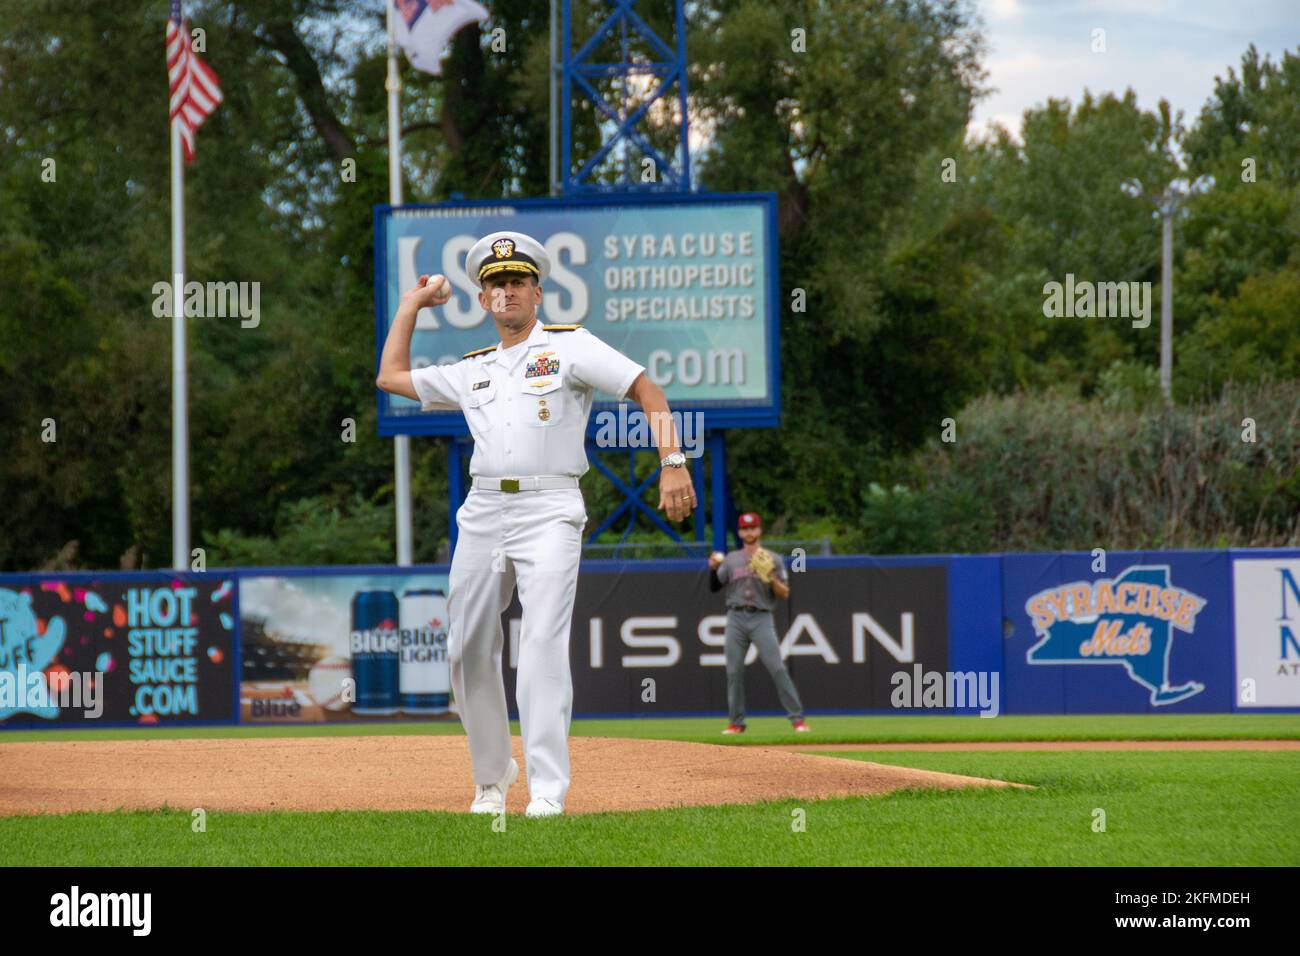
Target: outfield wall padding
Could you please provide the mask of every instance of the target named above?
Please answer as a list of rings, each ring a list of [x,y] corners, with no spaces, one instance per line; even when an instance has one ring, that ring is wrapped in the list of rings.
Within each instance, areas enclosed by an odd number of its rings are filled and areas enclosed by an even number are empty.
[[[1233,550],[910,556],[787,556],[793,593],[773,614],[788,668],[809,713],[985,714],[1226,713],[1300,710],[1300,549]],[[0,575],[0,727],[365,721],[455,720],[445,703],[446,628],[447,565],[231,569],[201,573],[145,572]],[[724,596],[710,591],[704,565],[693,560],[583,562],[570,643],[575,716],[725,715]],[[418,600],[427,623],[409,654],[424,665],[406,669],[408,628],[386,620],[380,628],[402,626],[402,670],[377,666],[374,657],[356,658],[358,606],[387,608]],[[351,679],[372,688],[399,676],[391,710],[358,715],[343,690]],[[772,682],[751,651],[746,704],[751,715],[782,713]],[[505,682],[512,705],[520,630],[517,598],[503,616]],[[77,680],[98,682],[97,715],[71,693]]]

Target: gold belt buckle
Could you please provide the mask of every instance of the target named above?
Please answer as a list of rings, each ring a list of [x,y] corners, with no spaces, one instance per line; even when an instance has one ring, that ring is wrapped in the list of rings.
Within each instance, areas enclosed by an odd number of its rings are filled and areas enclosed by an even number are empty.
[[[519,479],[512,478],[500,479],[500,491],[508,493],[517,493],[520,489],[520,484]]]

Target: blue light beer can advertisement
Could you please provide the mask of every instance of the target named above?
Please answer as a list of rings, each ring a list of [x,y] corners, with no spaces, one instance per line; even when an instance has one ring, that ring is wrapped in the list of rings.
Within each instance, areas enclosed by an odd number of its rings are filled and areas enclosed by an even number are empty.
[[[240,721],[254,723],[303,723],[360,720],[454,719],[448,657],[447,575],[412,572],[363,574],[318,572],[240,576],[242,661],[240,685]]]

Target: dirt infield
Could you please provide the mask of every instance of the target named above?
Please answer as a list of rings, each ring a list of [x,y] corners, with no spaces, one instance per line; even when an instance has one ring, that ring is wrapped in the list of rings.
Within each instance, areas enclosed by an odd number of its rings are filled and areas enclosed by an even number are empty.
[[[473,795],[467,746],[463,737],[373,736],[366,737],[13,743],[0,747],[0,816],[167,807],[235,811],[292,810],[433,810],[465,812]],[[998,781],[762,748],[614,738],[576,737],[570,740],[573,782],[566,809],[574,814],[758,802],[766,800],[878,795],[909,787],[1021,786]],[[523,812],[527,802],[526,772],[509,793],[508,812]],[[521,742],[514,738],[515,757],[523,765]]]
[[[907,751],[951,752],[956,751],[1222,751],[1226,750],[1281,751],[1300,750],[1300,740],[1144,740],[1090,741],[1036,741],[873,743],[829,744],[822,745],[792,744],[773,745],[775,749],[826,752]]]

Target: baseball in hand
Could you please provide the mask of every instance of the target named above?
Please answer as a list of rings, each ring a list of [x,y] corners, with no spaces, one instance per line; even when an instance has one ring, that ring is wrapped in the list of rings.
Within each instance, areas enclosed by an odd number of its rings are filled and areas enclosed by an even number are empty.
[[[433,305],[442,305],[449,301],[452,293],[449,282],[444,275],[436,275],[427,279],[424,287],[434,289],[434,294]]]
[[[709,561],[711,567],[716,567],[722,563],[725,559],[725,555],[721,551],[716,551],[711,554]]]

